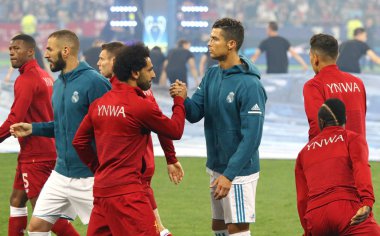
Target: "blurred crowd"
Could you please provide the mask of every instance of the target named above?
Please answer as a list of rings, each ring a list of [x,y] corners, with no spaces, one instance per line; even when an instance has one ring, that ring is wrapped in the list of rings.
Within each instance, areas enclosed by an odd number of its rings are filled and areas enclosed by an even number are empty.
[[[93,0],[33,0],[29,1],[19,0],[2,0],[0,6],[0,23],[19,23],[23,16],[27,14],[31,14],[37,17],[39,23],[50,23],[57,24],[57,26],[61,26],[72,21],[89,21],[98,20],[103,21],[107,20],[109,8],[112,4],[114,0],[105,0],[101,1]]]
[[[283,25],[306,26],[315,25],[341,25],[350,19],[355,18],[359,18],[364,19],[369,17],[374,18],[375,22],[380,21],[380,15],[375,13],[380,12],[380,1],[374,0],[337,0],[335,1],[327,0],[239,0],[239,5],[234,1],[212,0],[181,0],[178,5],[209,5],[209,12],[200,14],[202,19],[213,21],[220,17],[228,16],[232,16],[243,21],[248,25],[264,25],[269,21],[275,21],[279,22]],[[29,13],[38,16],[38,22],[43,23],[51,23],[62,24],[73,21],[107,20],[109,8],[115,0],[106,0],[102,1],[92,0],[34,0],[30,1],[18,0],[2,0],[2,4],[0,4],[0,22],[5,23],[16,23],[20,21],[22,16]]]
[[[252,25],[256,26],[265,25],[270,21],[275,21],[279,22],[283,25],[304,26],[325,25],[343,25],[349,20],[353,18],[358,18],[364,20],[367,18],[372,18],[379,23],[380,15],[376,13],[380,11],[380,1],[374,0],[287,0],[238,0],[239,4],[235,1],[209,0],[192,1],[184,0],[184,4],[194,4],[190,2],[202,5],[209,5],[210,12],[203,14],[203,19],[209,19],[212,21],[221,16],[233,16],[242,21],[247,25]]]

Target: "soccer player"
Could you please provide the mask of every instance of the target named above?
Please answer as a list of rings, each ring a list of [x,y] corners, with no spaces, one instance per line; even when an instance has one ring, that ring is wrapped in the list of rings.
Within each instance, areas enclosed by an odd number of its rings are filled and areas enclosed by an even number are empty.
[[[145,154],[143,159],[144,163],[143,174],[142,180],[148,197],[152,206],[160,232],[160,236],[171,236],[170,231],[163,226],[158,211],[157,206],[151,186],[151,182],[155,169],[153,145],[151,137]],[[102,50],[99,56],[98,64],[100,73],[104,76],[109,79],[112,85],[119,83],[119,81],[114,74],[113,69],[114,64],[117,53],[123,48],[125,47],[123,43],[119,42],[111,42],[102,45]],[[167,168],[170,180],[176,184],[178,184],[182,180],[184,173],[180,163],[175,156],[175,152],[172,140],[160,135],[157,136],[164,151],[167,163]],[[158,106],[151,89],[146,90],[148,91],[143,91],[146,97]]]
[[[186,90],[174,97],[173,114],[171,120],[163,115],[156,104],[147,99],[143,91],[147,91],[151,86],[152,80],[155,76],[149,54],[149,50],[141,44],[137,44],[123,48],[117,55],[114,66],[114,72],[120,82],[114,84],[112,90],[96,101],[90,106],[88,114],[84,119],[79,128],[73,141],[73,145],[77,151],[82,161],[95,173],[94,194],[94,205],[88,229],[88,235],[118,235],[133,236],[160,235],[151,205],[145,191],[145,187],[142,183],[143,156],[145,155],[151,139],[150,132],[152,131],[172,139],[181,139],[184,127],[185,111],[183,103],[186,96]],[[96,145],[96,152],[91,144],[95,139]]]
[[[374,63],[380,64],[380,58],[369,46],[366,42],[367,40],[367,31],[361,27],[354,30],[354,39],[349,40],[344,42],[340,45],[339,52],[339,56],[337,62],[337,64],[341,70],[346,72],[353,73],[361,73],[360,63],[360,59],[365,55],[369,57],[371,61],[376,62]]]
[[[115,75],[114,76],[113,68],[114,62],[117,54],[125,45],[121,42],[114,41],[116,42],[105,43],[101,45],[101,49],[97,63],[98,68],[100,73],[106,78],[110,80],[111,85],[118,81]]]
[[[249,59],[239,56],[238,52],[244,40],[244,28],[240,22],[229,18],[223,18],[214,23],[208,44],[211,57],[219,61],[219,66],[214,66],[208,69],[199,87],[192,97],[185,99],[186,117],[189,122],[194,123],[204,118],[205,133],[207,149],[207,170],[210,175],[210,189],[212,212],[212,229],[216,235],[250,236],[249,223],[255,222],[255,200],[256,188],[259,176],[259,154],[258,149],[261,141],[265,109],[265,105],[267,98],[266,93],[260,81],[260,74],[256,68]],[[177,81],[170,90],[172,96],[186,86]]]
[[[268,38],[261,42],[258,48],[255,53],[251,59],[254,63],[264,51],[266,54],[267,68],[266,73],[288,73],[288,58],[287,54],[288,52],[296,59],[298,63],[302,66],[303,70],[307,70],[308,67],[304,60],[299,55],[291,46],[288,40],[278,34],[278,24],[275,22],[269,22],[267,29]]]
[[[24,137],[29,135],[36,136],[55,137],[58,156],[56,165],[39,196],[33,215],[28,227],[29,235],[35,235],[39,236],[50,235],[50,231],[54,223],[61,217],[73,220],[78,215],[84,224],[88,223],[93,204],[93,172],[80,160],[71,143],[77,129],[86,114],[91,103],[110,89],[110,83],[85,62],[79,62],[78,58],[79,46],[79,40],[76,34],[68,30],[61,30],[52,33],[48,38],[45,57],[50,64],[50,68],[52,72],[62,71],[54,84],[52,100],[54,115],[54,121],[41,123],[19,123],[11,126],[11,133],[17,137]]]
[[[334,37],[326,34],[316,34],[310,38],[310,62],[316,75],[311,79],[305,83],[303,90],[305,112],[309,123],[309,140],[315,137],[320,131],[318,125],[317,115],[320,107],[328,98],[338,98],[344,102],[346,107],[348,117],[346,127],[349,130],[365,135],[366,129],[365,121],[366,111],[366,92],[363,82],[358,78],[348,73],[340,71],[336,64],[336,60],[338,55],[338,42]]]
[[[35,57],[36,42],[33,37],[25,34],[20,34],[12,38],[9,47],[9,52],[12,68],[18,68],[20,73],[14,84],[14,101],[7,119],[0,127],[0,142],[3,142],[6,138],[10,136],[10,126],[15,123],[23,121],[28,122],[44,122],[53,120],[53,112],[51,104],[51,98],[53,87],[53,80],[46,71],[40,68]],[[10,199],[10,213],[8,229],[8,236],[14,236],[23,235],[27,225],[27,219],[28,213],[26,205],[28,199],[34,209],[39,194],[44,184],[48,178],[56,163],[56,153],[54,145],[54,139],[42,137],[31,137],[29,138],[19,138],[20,148],[13,189]],[[79,235],[67,220],[61,219],[55,223],[52,229],[57,235]]]
[[[380,235],[380,229],[374,219],[371,211],[375,200],[373,192],[370,167],[368,160],[368,146],[364,136],[343,128],[346,121],[346,116],[344,103],[335,97],[325,101],[319,109],[318,118],[321,132],[302,149],[297,158],[295,169],[298,211],[300,220],[306,236],[311,235],[354,235],[373,236]]]

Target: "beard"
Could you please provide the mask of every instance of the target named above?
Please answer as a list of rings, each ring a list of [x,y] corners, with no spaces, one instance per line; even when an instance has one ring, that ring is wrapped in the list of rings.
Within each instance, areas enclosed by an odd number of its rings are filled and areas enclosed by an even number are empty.
[[[145,80],[145,81],[141,79],[143,78],[139,78],[137,81],[137,86],[144,91],[146,91],[150,89],[151,85],[151,83],[149,81]]]
[[[66,66],[66,62],[63,59],[62,54],[60,51],[58,54],[58,60],[56,62],[52,62],[50,61],[51,65],[50,63],[50,68],[52,72],[62,71]]]

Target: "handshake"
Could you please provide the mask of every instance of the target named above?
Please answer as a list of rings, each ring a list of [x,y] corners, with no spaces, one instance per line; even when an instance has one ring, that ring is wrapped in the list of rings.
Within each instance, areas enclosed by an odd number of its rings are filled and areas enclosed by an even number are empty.
[[[187,95],[187,88],[185,83],[177,79],[174,83],[171,84],[169,91],[171,97],[174,98],[176,96],[180,96],[185,99],[186,99]]]

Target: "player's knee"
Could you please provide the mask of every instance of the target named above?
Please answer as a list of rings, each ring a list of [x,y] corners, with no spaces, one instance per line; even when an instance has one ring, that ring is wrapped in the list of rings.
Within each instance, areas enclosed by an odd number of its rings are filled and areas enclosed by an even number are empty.
[[[28,226],[28,232],[49,232],[51,229],[53,225],[53,223],[51,223],[42,219],[38,218],[33,216]]]
[[[212,230],[215,231],[220,231],[227,230],[227,227],[224,221],[224,220],[213,219],[212,222]]]

